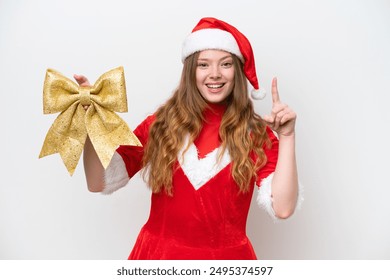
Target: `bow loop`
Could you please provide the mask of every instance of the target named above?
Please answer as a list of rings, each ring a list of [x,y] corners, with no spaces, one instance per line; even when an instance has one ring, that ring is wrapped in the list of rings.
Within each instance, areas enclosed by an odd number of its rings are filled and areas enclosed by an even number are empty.
[[[43,94],[43,110],[44,114],[51,114],[63,111],[79,99],[78,92],[79,86],[74,82],[57,71],[52,69],[47,69],[46,75],[44,83]]]
[[[91,90],[91,99],[95,102],[104,107],[109,108],[113,111],[118,112],[128,112],[127,102],[125,80],[124,74],[123,67],[118,67],[107,72],[100,76]]]
[[[40,158],[55,153],[59,153],[70,175],[73,174],[81,155],[87,137],[88,135],[104,168],[106,169],[116,149],[120,145],[127,145],[142,146],[140,142],[127,125],[114,111],[119,112],[127,112],[127,101],[123,67],[119,67],[103,74],[93,86],[81,87],[55,70],[48,69],[45,77],[43,96],[45,114],[58,112],[62,112],[56,119],[47,134],[39,156]],[[88,111],[83,110],[84,105],[89,105]]]

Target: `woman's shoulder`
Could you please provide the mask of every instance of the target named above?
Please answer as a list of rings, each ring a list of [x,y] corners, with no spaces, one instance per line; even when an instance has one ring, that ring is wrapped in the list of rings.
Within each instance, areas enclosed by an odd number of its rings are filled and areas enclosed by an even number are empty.
[[[144,119],[143,123],[150,125],[156,120],[156,114],[154,113],[152,114],[150,114]]]
[[[140,135],[144,135],[148,134],[149,129],[152,124],[155,120],[156,118],[155,114],[150,114],[135,128],[134,132],[137,136]]]

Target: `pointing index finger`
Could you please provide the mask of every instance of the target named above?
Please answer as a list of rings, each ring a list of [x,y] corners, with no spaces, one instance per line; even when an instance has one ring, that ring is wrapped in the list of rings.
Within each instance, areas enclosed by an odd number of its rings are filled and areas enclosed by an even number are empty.
[[[275,76],[272,81],[272,97],[273,103],[280,103],[280,99],[277,86],[277,79]]]

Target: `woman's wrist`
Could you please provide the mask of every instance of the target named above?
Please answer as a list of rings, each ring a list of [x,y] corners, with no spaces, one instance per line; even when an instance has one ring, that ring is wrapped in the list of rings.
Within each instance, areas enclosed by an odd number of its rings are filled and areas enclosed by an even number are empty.
[[[292,132],[287,134],[278,134],[279,141],[295,141],[295,131]]]

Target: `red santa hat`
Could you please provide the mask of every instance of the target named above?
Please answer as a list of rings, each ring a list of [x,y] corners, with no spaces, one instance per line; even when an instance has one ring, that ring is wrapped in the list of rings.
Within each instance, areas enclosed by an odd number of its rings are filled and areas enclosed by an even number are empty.
[[[182,53],[182,62],[189,56],[196,52],[209,49],[215,49],[227,51],[237,56],[243,62],[245,75],[254,89],[250,92],[253,99],[263,99],[265,95],[265,91],[259,88],[259,84],[256,73],[253,50],[249,41],[243,34],[230,24],[215,18],[208,17],[206,18],[202,18],[185,40],[183,44]]]

